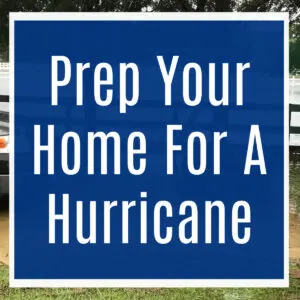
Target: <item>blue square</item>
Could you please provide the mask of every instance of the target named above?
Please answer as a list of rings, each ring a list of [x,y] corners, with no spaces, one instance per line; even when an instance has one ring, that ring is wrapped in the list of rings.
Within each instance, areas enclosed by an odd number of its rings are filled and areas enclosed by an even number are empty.
[[[283,20],[195,20],[95,20],[81,20],[77,17],[72,20],[14,20],[14,27],[14,215],[14,278],[19,280],[56,279],[162,280],[166,279],[203,280],[273,280],[285,278],[285,207],[286,184],[285,79],[285,28]],[[245,174],[246,157],[251,138],[250,130],[259,129],[266,175],[261,165],[251,165],[249,174]],[[115,133],[116,138],[107,139],[107,161],[101,160],[106,143],[99,139],[93,144],[93,155],[89,132]],[[173,64],[175,69],[170,91],[166,91],[160,60],[168,72]],[[63,214],[63,196],[68,204],[64,221],[54,219],[50,206],[55,203],[55,215]],[[219,159],[214,155],[217,146],[216,133],[227,132],[221,142]],[[242,94],[238,93],[237,82],[241,85],[237,64],[244,65]],[[88,241],[91,221],[95,213],[96,231],[94,239]],[[168,129],[174,145],[179,145],[182,149],[168,152]],[[253,150],[253,161],[259,158],[259,142],[256,138]],[[138,131],[145,141],[144,152],[141,139],[131,134]],[[82,227],[78,218],[81,202],[83,206]],[[245,237],[247,230],[250,235],[246,242],[238,243],[238,238]],[[208,218],[210,202],[216,205],[211,211],[211,224]],[[53,104],[53,90],[57,90],[57,106]],[[129,211],[127,231],[126,205],[132,201]],[[234,216],[245,220],[236,227]],[[129,147],[141,150],[132,157]],[[49,145],[46,151],[39,152],[39,145]],[[193,222],[183,223],[187,219],[193,213]],[[131,169],[142,170],[140,174],[132,174]],[[239,200],[248,206],[235,206]],[[224,79],[228,67],[228,85]],[[81,77],[77,71],[85,67]],[[242,95],[242,104],[238,102],[238,95]],[[63,225],[68,233],[63,237]],[[228,87],[228,106],[225,98]],[[134,73],[138,78],[138,88],[134,77]],[[139,99],[134,103],[135,92]]]

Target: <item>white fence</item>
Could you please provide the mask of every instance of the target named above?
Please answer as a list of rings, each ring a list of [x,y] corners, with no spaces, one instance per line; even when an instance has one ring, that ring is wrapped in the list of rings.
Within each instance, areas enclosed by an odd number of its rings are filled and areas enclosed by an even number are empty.
[[[289,96],[290,102],[290,146],[300,146],[300,78],[290,78],[289,88],[290,94]],[[9,63],[0,63],[0,96],[9,96]]]
[[[9,70],[9,63],[0,62],[0,72],[8,72]]]
[[[300,78],[296,78],[294,77],[290,79],[290,146],[300,146]]]
[[[0,97],[1,97],[9,95],[9,63],[6,63],[0,62]]]

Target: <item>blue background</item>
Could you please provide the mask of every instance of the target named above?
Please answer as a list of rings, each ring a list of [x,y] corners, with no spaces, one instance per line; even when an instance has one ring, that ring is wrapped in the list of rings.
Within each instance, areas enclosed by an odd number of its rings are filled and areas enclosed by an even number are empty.
[[[67,21],[15,21],[15,167],[13,171],[15,175],[15,279],[92,279],[156,279],[160,278],[211,279],[272,279],[283,278],[284,233],[283,201],[284,197],[283,174],[283,63],[284,59],[283,40],[283,21],[135,21]],[[87,175],[86,131],[118,131],[122,138],[121,175]],[[130,214],[129,245],[121,244],[121,208],[115,209],[112,216],[112,244],[103,245],[102,201],[107,200],[138,200],[141,191],[148,191],[148,245],[139,243],[139,214]],[[61,227],[57,226],[57,244],[48,244],[48,193],[57,193],[57,201],[62,193],[70,193],[70,245],[61,244]],[[46,175],[47,157],[42,155],[42,175],[33,175],[33,124],[41,124],[44,144],[47,138],[45,129],[48,124],[56,124],[55,175]],[[127,114],[119,115],[119,66],[121,62],[133,62],[138,65],[140,74],[140,96],[136,107],[128,107]],[[97,200],[97,244],[81,245],[76,241],[75,216],[75,200]],[[193,131],[203,131],[208,137],[207,170],[202,176],[189,175],[186,165],[186,143],[188,134]],[[199,210],[199,244],[185,245],[178,240],[177,228],[182,216],[178,218],[178,207],[183,200],[196,200]],[[182,96],[182,71],[185,64],[190,62],[200,63],[203,73],[203,96],[200,106],[190,108],[184,104]],[[204,204],[206,200],[222,200],[226,207],[226,244],[220,245],[217,241],[217,220],[213,224],[213,244],[204,244]],[[61,168],[60,139],[63,133],[70,130],[81,134],[81,172],[73,176],[64,175]],[[113,66],[114,97],[111,107],[98,107],[93,98],[93,69],[99,62],[108,62]],[[128,134],[133,131],[142,131],[147,139],[147,170],[141,177],[128,174],[126,163]],[[260,175],[258,167],[253,167],[251,175],[243,175],[250,124],[260,124],[267,171],[267,176]],[[238,245],[233,241],[231,233],[231,206],[238,200],[248,201],[251,207],[251,239],[246,245]],[[59,106],[51,107],[51,55],[66,55],[72,62],[72,79],[68,87],[59,89]],[[221,63],[228,62],[230,66],[229,107],[211,107],[208,98],[208,65],[211,61],[217,65],[217,97],[221,97]],[[173,218],[163,218],[162,225],[174,226],[172,243],[165,245],[157,244],[153,236],[153,205],[159,200],[169,200],[173,206]],[[183,124],[183,131],[176,136],[176,142],[183,145],[182,154],[176,154],[175,176],[166,176],[166,124]],[[179,55],[172,91],[173,107],[164,107],[164,86],[156,56],[163,55],[168,67],[173,55]],[[236,87],[235,66],[237,62],[251,62],[251,69],[244,72],[244,107],[235,107]],[[213,152],[212,135],[213,131],[228,131],[228,138],[223,142],[221,150],[221,175],[213,175]],[[92,69],[84,72],[84,107],[75,107],[76,85],[76,62],[90,62]],[[190,87],[193,92],[193,82]]]

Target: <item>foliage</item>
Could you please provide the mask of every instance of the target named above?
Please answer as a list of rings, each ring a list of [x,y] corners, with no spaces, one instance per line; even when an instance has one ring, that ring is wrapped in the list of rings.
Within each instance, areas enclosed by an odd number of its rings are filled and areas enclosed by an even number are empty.
[[[292,39],[290,58],[291,70],[300,67],[299,60],[299,41],[296,40],[300,38],[300,0],[0,0],[0,61],[2,56],[7,59],[8,55],[8,45],[9,33],[8,29],[9,23],[9,12],[15,12],[19,11],[23,12],[56,11],[83,11],[106,12],[112,11],[123,12],[155,11],[162,12],[175,12],[179,11],[190,12],[209,12],[214,11],[218,12],[227,11],[246,11],[244,12],[257,11],[261,12],[272,11],[276,12],[281,11],[290,12],[290,30]]]
[[[290,58],[290,71],[292,72],[296,70],[300,70],[300,38],[296,38],[298,39],[292,39],[290,42],[290,54],[289,52]]]
[[[207,12],[214,11],[218,12],[227,11],[285,11],[290,13],[290,18],[292,25],[293,34],[298,35],[300,32],[300,0],[0,0],[0,46],[7,48],[8,42],[8,34],[9,12],[14,12],[18,11],[27,12],[50,11],[99,11],[103,12],[114,11],[128,12],[149,11],[174,11],[197,12]]]

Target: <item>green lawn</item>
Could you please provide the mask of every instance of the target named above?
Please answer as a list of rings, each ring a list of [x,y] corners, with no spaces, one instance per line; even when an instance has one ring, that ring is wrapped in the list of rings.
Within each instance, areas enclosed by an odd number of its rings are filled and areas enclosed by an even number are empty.
[[[0,299],[52,299],[115,299],[119,300],[124,299],[128,300],[135,299],[153,299],[158,300],[167,299],[177,300],[191,299],[216,300],[220,299],[229,300],[286,300],[292,299],[295,300],[300,299],[300,279],[290,279],[290,289],[196,289],[192,288],[180,289],[24,289],[8,288],[8,267],[4,266],[0,266]],[[300,271],[300,265],[295,265],[290,267],[293,273]]]
[[[191,288],[183,289],[10,289],[8,286],[8,267],[4,266],[0,266],[0,300],[5,299],[31,299],[82,299],[86,300],[93,299],[99,299],[103,300],[110,299],[124,300],[139,299],[150,299],[161,300],[166,299],[177,300],[217,300],[221,299],[228,300],[300,300],[300,280],[292,277],[300,277],[300,260],[298,264],[294,263],[290,265],[291,276],[290,283],[290,288],[282,289],[195,289]],[[300,168],[294,167],[290,169],[290,196],[291,202],[295,204],[296,209],[300,212],[300,193],[299,184]]]

